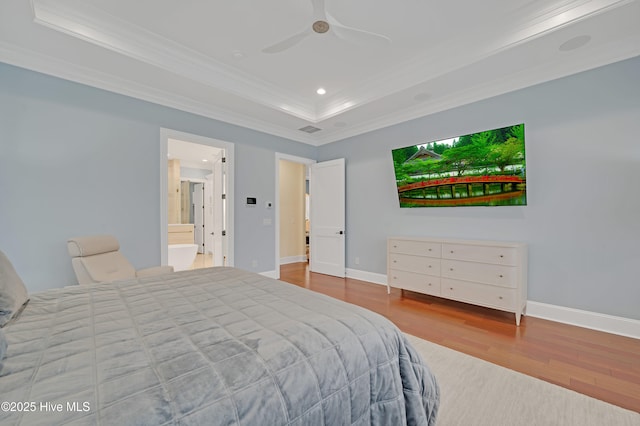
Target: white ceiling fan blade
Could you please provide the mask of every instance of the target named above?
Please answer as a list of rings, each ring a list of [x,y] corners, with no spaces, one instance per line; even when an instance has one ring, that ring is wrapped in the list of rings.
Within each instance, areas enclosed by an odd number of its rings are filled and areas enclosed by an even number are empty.
[[[325,0],[311,0],[311,1],[313,8],[313,17],[314,21],[317,20],[322,20],[326,21],[327,19],[327,15],[325,5]]]
[[[339,38],[361,44],[368,44],[372,43],[379,44],[386,44],[391,42],[390,38],[384,35],[344,26],[338,25],[333,25],[332,29]]]
[[[384,35],[350,27],[342,24],[333,17],[327,13],[327,18],[332,30],[339,38],[359,44],[370,44],[374,43],[379,45],[382,44],[386,44],[391,42],[390,38]]]
[[[281,52],[294,46],[299,43],[313,32],[308,28],[301,32],[287,38],[277,43],[262,49],[262,53],[272,54]]]

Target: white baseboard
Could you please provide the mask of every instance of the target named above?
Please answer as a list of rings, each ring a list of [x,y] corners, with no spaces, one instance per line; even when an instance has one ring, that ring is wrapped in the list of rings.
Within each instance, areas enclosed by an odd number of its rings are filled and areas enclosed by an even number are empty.
[[[346,276],[349,278],[365,281],[376,284],[383,285],[387,286],[387,275],[375,273],[348,268],[346,270]]]
[[[529,316],[591,329],[638,339],[640,339],[640,320],[633,319],[615,316],[560,306],[531,301],[527,301],[526,315]],[[387,275],[381,274],[349,268],[346,268],[346,277],[384,286],[386,286],[387,282]],[[271,271],[261,273],[266,276],[275,277],[275,271]]]
[[[577,326],[633,338],[640,339],[640,320],[633,319],[615,316],[560,306],[531,301],[527,301],[526,315],[534,317]],[[387,276],[384,274],[380,274],[359,270],[347,268],[346,273],[347,277],[382,285],[387,285]]]
[[[270,278],[277,279],[278,277],[278,276],[275,270],[271,270],[273,271],[269,271],[259,272],[259,274]]]
[[[307,259],[306,255],[300,255],[296,256],[292,256],[280,258],[280,263],[281,265],[293,263],[305,262],[308,260]]]
[[[554,305],[537,302],[527,301],[526,315],[534,317],[568,324],[633,338],[640,339],[640,320],[626,318]]]

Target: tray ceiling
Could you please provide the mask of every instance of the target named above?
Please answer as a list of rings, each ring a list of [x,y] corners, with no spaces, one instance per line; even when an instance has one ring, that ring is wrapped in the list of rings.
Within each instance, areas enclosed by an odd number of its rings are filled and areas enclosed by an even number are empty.
[[[640,51],[640,1],[596,0],[592,1],[492,0],[481,2],[466,0],[437,1],[327,0],[218,1],[98,0],[5,0],[0,5],[0,61],[314,145],[323,144],[638,55]],[[318,19],[327,21],[330,30],[322,34],[311,31],[312,24]],[[299,130],[309,125],[321,130],[310,133]],[[283,42],[289,48],[270,53],[269,46],[281,48]],[[327,91],[323,96],[315,92],[319,87]]]

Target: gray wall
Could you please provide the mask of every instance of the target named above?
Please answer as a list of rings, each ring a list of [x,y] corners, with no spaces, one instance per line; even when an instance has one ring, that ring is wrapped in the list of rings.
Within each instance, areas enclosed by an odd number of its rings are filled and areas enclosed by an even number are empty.
[[[0,63],[0,247],[11,260],[31,292],[76,283],[66,248],[66,240],[71,236],[109,232],[120,240],[122,251],[137,269],[160,263],[159,207],[160,127],[168,128],[235,143],[235,230],[235,266],[262,272],[274,270],[274,226],[264,226],[262,218],[274,212],[257,208],[251,211],[245,209],[242,197],[255,196],[260,200],[273,199],[275,180],[275,151],[314,159],[317,148],[229,124],[36,73]],[[251,267],[253,259],[258,262],[258,267]]]
[[[235,193],[237,198],[235,216],[236,220],[235,227],[236,239],[247,242],[241,252],[236,248],[236,256],[242,256],[244,269],[255,271],[275,271],[275,218],[274,209],[265,209],[265,201],[273,202],[275,197],[275,158],[273,152],[255,147],[241,145],[236,147],[236,188]],[[257,204],[253,206],[245,204],[247,197],[257,197]],[[264,219],[270,221],[270,225],[264,225]],[[256,174],[253,170],[260,170],[260,175]],[[269,176],[268,180],[259,176]],[[244,170],[244,174],[237,171]]]
[[[529,244],[529,300],[636,319],[640,318],[640,152],[640,57],[429,116],[320,147],[319,160],[345,157],[347,166],[347,267],[382,274],[386,273],[386,237],[393,235],[414,235],[458,238],[525,241]],[[472,207],[400,209],[395,188],[391,149],[505,126],[525,122],[528,205],[524,207]],[[355,265],[355,257],[360,257],[360,265]]]
[[[415,235],[524,241],[530,244],[529,300],[640,319],[640,289],[636,271],[640,255],[639,141],[640,127],[640,59],[637,58],[341,141],[317,148],[2,64],[0,64],[0,243],[31,291],[73,284],[75,280],[64,245],[69,236],[103,232],[118,236],[124,253],[138,269],[159,263],[159,128],[164,127],[235,143],[235,265],[253,271],[274,270],[274,211],[263,208],[275,195],[275,152],[320,159],[347,158],[347,267],[384,275],[386,262],[385,242],[388,235]],[[395,189],[390,149],[521,122],[525,122],[528,174],[528,207],[477,208],[399,209]],[[245,207],[244,200],[248,197],[258,197],[257,207]]]

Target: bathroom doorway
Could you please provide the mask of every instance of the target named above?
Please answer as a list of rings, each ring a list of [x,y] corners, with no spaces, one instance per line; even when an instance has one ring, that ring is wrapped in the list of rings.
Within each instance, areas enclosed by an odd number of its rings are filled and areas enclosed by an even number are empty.
[[[176,270],[193,269],[214,266],[233,266],[233,228],[232,217],[233,184],[232,173],[233,144],[205,137],[165,129],[161,129],[161,246],[162,264],[171,264]]]

